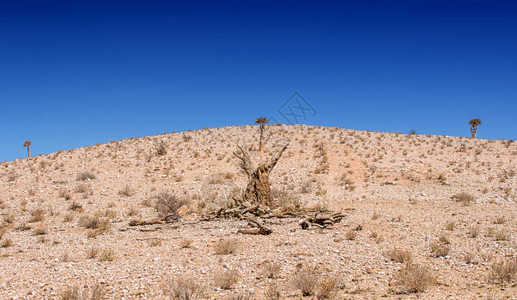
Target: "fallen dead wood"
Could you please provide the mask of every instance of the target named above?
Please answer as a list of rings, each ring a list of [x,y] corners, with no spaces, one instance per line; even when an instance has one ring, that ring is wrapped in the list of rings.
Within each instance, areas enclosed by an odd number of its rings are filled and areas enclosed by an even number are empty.
[[[150,225],[161,224],[174,223],[178,221],[179,217],[175,215],[169,215],[158,219],[146,220],[132,220],[129,222],[129,226],[141,226]]]
[[[322,228],[326,228],[333,225],[334,224],[339,222],[346,216],[340,213],[336,213],[331,215],[317,214],[317,212],[314,216],[301,219],[299,223],[302,229],[307,230],[305,229],[310,229],[311,227]]]
[[[257,228],[245,229],[239,229],[237,233],[247,234],[256,235],[268,235],[272,233],[274,231],[270,228],[265,226],[259,221],[255,219],[251,218],[247,218],[248,224],[248,225],[252,227],[256,227]]]

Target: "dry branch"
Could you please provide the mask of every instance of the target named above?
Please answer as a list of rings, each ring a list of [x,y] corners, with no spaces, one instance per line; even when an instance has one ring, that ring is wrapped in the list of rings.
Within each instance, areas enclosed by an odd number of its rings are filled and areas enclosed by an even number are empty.
[[[252,227],[256,227],[257,228],[249,229],[239,229],[238,232],[239,233],[257,235],[268,235],[270,234],[274,231],[268,227],[264,226],[261,222],[255,219],[251,218],[247,218],[248,222],[248,225]]]
[[[131,220],[129,223],[130,226],[141,226],[150,225],[161,224],[174,223],[178,221],[180,217],[173,215],[168,215],[166,216],[158,219],[146,220]]]
[[[299,223],[302,229],[309,229],[312,227],[322,228],[326,228],[333,225],[334,224],[339,222],[346,216],[340,213],[334,213],[336,214],[328,215],[316,214],[312,217],[307,217],[303,219],[301,219]]]

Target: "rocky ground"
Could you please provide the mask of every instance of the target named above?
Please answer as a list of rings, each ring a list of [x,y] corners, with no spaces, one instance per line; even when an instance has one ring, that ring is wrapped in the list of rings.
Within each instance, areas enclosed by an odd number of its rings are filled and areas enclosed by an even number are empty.
[[[306,298],[357,299],[391,298],[396,299],[510,299],[517,294],[516,178],[517,142],[360,131],[326,127],[271,125],[266,128],[266,153],[257,152],[258,129],[252,125],[198,130],[117,141],[0,164],[0,299],[78,299],[73,291],[88,293],[102,291],[103,299],[173,299],[177,289],[187,291],[197,287],[201,297],[217,299],[265,299],[302,298],[305,289]],[[236,219],[200,220],[208,212],[231,205],[232,197],[240,194],[247,181],[232,153],[238,143],[249,149],[254,162],[264,161],[287,141],[289,146],[271,174],[276,203],[288,209],[327,210],[346,214],[342,221],[326,229],[301,230],[298,217],[263,220],[275,232],[266,236],[238,234],[238,229],[247,227],[246,221]],[[183,205],[179,222],[144,226],[129,226],[130,220],[149,220],[158,217],[157,197],[166,192]]]

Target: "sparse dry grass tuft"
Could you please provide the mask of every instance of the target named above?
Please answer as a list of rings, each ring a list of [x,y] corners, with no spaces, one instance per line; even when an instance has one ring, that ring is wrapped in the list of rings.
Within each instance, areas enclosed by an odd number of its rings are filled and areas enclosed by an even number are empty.
[[[135,193],[134,189],[133,189],[128,185],[125,186],[125,187],[118,191],[118,194],[122,196],[129,197],[133,196]]]
[[[44,220],[44,217],[45,213],[43,209],[39,208],[35,210],[34,209],[31,213],[31,216],[28,221],[30,223],[40,222]]]
[[[239,241],[236,239],[232,239],[226,238],[228,239],[221,239],[216,242],[214,246],[214,248],[215,254],[222,255],[226,255],[234,253],[238,250],[239,246]]]
[[[475,198],[473,195],[463,192],[462,193],[456,194],[451,197],[451,199],[461,203],[466,206],[471,204],[475,199]]]
[[[164,283],[162,287],[164,294],[170,298],[168,299],[181,300],[194,300],[203,298],[205,287],[196,280],[191,278],[177,277],[179,278],[172,279]]]
[[[514,259],[506,259],[498,261],[493,263],[489,272],[489,281],[493,283],[497,283],[510,282],[516,279],[517,275],[517,259],[513,258]]]
[[[448,244],[441,242],[434,242],[430,244],[431,249],[433,257],[442,257],[448,255],[449,252],[451,248]]]
[[[94,174],[87,172],[81,172],[83,173],[78,173],[76,177],[76,181],[81,181],[92,180],[96,178]]]
[[[511,233],[509,230],[505,229],[500,229],[493,234],[494,238],[498,241],[510,241],[511,237]]]
[[[335,292],[339,284],[340,279],[336,276],[333,276],[329,277],[320,279],[318,283],[317,294],[317,299],[334,299],[335,297]]]
[[[33,235],[37,236],[38,235],[43,235],[47,234],[47,229],[45,227],[41,226],[38,227],[33,230]]]
[[[311,296],[315,294],[318,282],[319,275],[316,268],[312,266],[305,266],[298,271],[293,275],[292,283],[294,287],[302,292],[303,296]]]
[[[351,241],[356,239],[357,235],[357,232],[354,230],[350,230],[345,233],[345,239],[347,240],[351,240]]]
[[[230,268],[226,269],[219,269],[219,270],[215,272],[213,279],[216,286],[223,289],[228,289],[232,288],[232,286],[240,280],[241,276],[239,271],[234,268]]]
[[[279,274],[281,270],[281,266],[280,264],[275,262],[267,261],[263,266],[262,270],[262,274],[267,278],[268,278],[272,279],[277,277]]]
[[[87,229],[93,229],[99,231],[99,233],[105,232],[109,231],[111,225],[109,219],[107,218],[99,218],[97,214],[93,216],[83,216],[79,219],[78,224],[82,227],[86,228]]]
[[[395,248],[391,250],[386,252],[386,256],[392,261],[402,263],[407,263],[411,262],[412,258],[412,253],[408,250],[404,250],[399,248]]]
[[[98,284],[90,288],[83,288],[76,286],[72,286],[67,288],[61,292],[60,297],[61,300],[100,300],[104,297],[105,293],[104,287]]]
[[[272,283],[267,285],[264,295],[266,299],[267,300],[277,300],[281,298],[281,289],[276,283]]]
[[[87,250],[86,255],[87,259],[92,259],[96,258],[99,252],[98,248],[94,247],[92,247]]]
[[[108,262],[114,261],[116,257],[116,255],[115,251],[111,248],[106,248],[102,250],[99,256],[99,261],[103,262],[107,261]]]
[[[480,227],[477,225],[472,225],[474,226],[470,226],[469,231],[469,236],[472,238],[477,238],[480,232]]]
[[[402,286],[403,292],[408,293],[424,292],[427,288],[435,282],[434,276],[429,269],[423,266],[416,264],[411,263],[407,263],[402,267],[396,275],[395,278]]]
[[[193,240],[189,239],[185,239],[185,238],[180,241],[180,248],[192,248],[192,246]]]
[[[12,246],[12,240],[6,237],[2,240],[2,241],[0,245],[1,248],[6,248]]]

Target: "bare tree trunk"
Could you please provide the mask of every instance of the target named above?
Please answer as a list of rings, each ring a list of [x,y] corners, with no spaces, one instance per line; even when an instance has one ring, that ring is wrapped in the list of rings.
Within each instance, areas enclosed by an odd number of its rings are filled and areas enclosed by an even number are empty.
[[[473,139],[476,139],[477,135],[477,128],[473,126],[470,128],[471,134]]]
[[[28,154],[28,158],[32,157],[31,156],[30,148],[28,147],[27,146]]]
[[[264,150],[264,144],[263,135],[264,125],[262,124],[260,124],[260,133],[259,150],[257,151],[263,152]]]
[[[287,144],[274,154],[268,162],[261,165],[257,168],[253,169],[248,152],[238,145],[241,155],[234,151],[234,155],[241,160],[241,168],[245,171],[248,176],[248,183],[245,191],[242,197],[242,201],[254,205],[271,206],[273,202],[270,185],[269,175],[278,161],[285,149],[287,148],[288,144]]]

